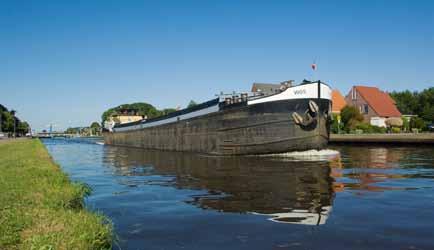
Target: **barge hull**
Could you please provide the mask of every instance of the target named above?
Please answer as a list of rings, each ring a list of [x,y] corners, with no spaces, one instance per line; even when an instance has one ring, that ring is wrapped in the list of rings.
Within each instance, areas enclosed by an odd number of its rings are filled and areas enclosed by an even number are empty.
[[[109,145],[116,145],[160,150],[193,152],[206,154],[223,155],[262,154],[285,152],[297,150],[320,149],[326,147],[329,137],[329,114],[331,102],[327,99],[311,98],[313,99],[291,99],[230,108],[198,117],[157,126],[113,133],[109,132],[104,134],[105,143]],[[318,111],[313,114],[310,124],[296,124],[291,115],[294,111],[303,115],[309,114],[309,101],[315,102],[318,106]]]

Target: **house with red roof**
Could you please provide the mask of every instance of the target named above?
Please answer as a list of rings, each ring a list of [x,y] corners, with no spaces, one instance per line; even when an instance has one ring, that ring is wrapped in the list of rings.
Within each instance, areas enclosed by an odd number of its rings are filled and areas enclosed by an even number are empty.
[[[386,127],[386,120],[390,118],[401,118],[401,112],[397,109],[395,101],[392,99],[388,93],[383,91],[376,87],[358,86],[353,86],[345,98],[346,102],[350,105],[357,107],[364,118],[364,121],[373,125],[382,127]]]

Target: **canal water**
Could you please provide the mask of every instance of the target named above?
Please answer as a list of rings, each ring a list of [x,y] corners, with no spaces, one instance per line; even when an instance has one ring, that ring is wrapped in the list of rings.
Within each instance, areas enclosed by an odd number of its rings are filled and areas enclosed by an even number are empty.
[[[213,157],[194,154],[148,151],[137,149],[101,145],[90,141],[76,141],[65,139],[49,139],[44,142],[53,158],[73,180],[88,183],[94,191],[86,200],[88,208],[104,213],[112,220],[118,239],[114,249],[325,249],[434,249],[434,147],[332,146],[327,150],[264,156],[228,157]]]

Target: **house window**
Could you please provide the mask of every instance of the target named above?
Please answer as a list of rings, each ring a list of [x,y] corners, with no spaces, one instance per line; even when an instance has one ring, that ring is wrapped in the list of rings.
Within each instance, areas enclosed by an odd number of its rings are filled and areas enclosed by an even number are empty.
[[[368,114],[369,108],[367,104],[364,104],[363,106],[363,110],[365,114]]]
[[[357,93],[355,89],[356,88],[353,88],[352,93],[352,100],[356,100],[357,98]]]

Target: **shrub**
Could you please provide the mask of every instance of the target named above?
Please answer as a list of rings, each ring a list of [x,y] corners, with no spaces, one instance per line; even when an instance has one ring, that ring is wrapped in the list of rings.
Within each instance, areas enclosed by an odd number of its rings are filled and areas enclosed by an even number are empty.
[[[344,129],[347,131],[354,130],[359,123],[363,121],[363,116],[362,116],[357,108],[353,106],[348,106],[347,104],[341,111],[341,115],[342,121],[344,125]]]
[[[332,121],[331,126],[330,128],[332,133],[338,133],[343,131],[343,123],[338,123],[338,115],[334,114],[332,114]]]
[[[426,128],[426,125],[423,119],[419,117],[412,117],[410,121],[410,127],[411,129],[415,128],[419,130],[422,130]]]
[[[360,123],[356,125],[356,129],[362,130],[364,134],[365,133],[386,133],[386,128],[373,125],[371,125],[367,123]]]
[[[400,131],[401,131],[399,127],[392,127],[391,130],[392,133],[400,133]]]
[[[403,130],[408,132],[409,130],[410,132],[410,123],[409,119],[403,118],[402,117],[403,124],[402,129],[403,127]]]

